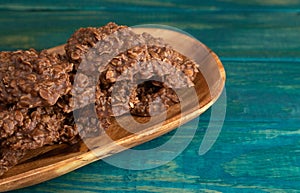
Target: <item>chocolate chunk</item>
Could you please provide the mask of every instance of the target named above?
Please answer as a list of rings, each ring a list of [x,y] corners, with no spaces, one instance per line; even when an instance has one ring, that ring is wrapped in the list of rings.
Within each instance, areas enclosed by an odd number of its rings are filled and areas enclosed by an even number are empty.
[[[12,150],[8,148],[4,147],[1,147],[0,152],[0,176],[2,175],[7,171],[14,166],[18,164],[18,162],[22,159],[25,154],[25,151],[21,150]]]
[[[7,104],[16,104],[20,108],[32,108],[40,106],[50,106],[55,104],[60,96],[67,94],[71,90],[71,85],[68,74],[72,69],[72,64],[63,59],[59,56],[47,53],[46,51],[38,52],[32,49],[27,51],[4,52],[0,52],[0,102]]]
[[[146,33],[141,34],[136,34],[129,28],[125,26],[119,26],[113,23],[108,23],[107,25],[100,28],[82,28],[75,32],[69,40],[65,47],[68,58],[72,61],[76,62],[75,69],[76,73],[71,96],[67,97],[63,101],[59,101],[60,106],[67,112],[80,108],[95,102],[95,91],[99,76],[105,69],[108,63],[116,56],[136,46],[147,45],[159,45],[166,46],[166,45],[161,38],[155,38]],[[76,54],[76,59],[71,57]],[[64,102],[66,99],[69,103]]]
[[[0,140],[3,140],[1,139],[6,138],[14,134],[16,130],[16,128],[21,127],[23,126],[24,122],[24,118],[26,115],[28,111],[28,109],[16,109],[18,110],[12,109],[6,109],[4,106],[0,112]]]
[[[83,139],[91,137],[100,136],[104,131],[106,129],[110,126],[111,122],[110,123],[111,120],[106,118],[105,116],[97,116],[94,104],[90,104],[83,108],[76,110],[73,112],[77,129],[78,129],[78,134],[79,132],[81,138]]]
[[[0,127],[1,134],[0,167],[0,174],[17,164],[20,159],[22,159],[26,151],[33,150],[47,145],[51,145],[59,143],[72,143],[77,140],[78,135],[78,131],[76,127],[72,116],[64,113],[59,107],[55,106],[49,107],[37,107],[29,110],[25,109],[15,109],[14,107],[2,112],[13,115],[10,120],[12,123],[11,127],[7,132],[3,123]],[[4,120],[5,124],[10,121]]]
[[[71,96],[66,99],[70,101],[61,106],[68,112],[94,103],[96,97],[96,109],[99,117],[119,116],[130,111],[134,114],[142,116],[150,116],[150,108],[154,104],[159,104],[164,103],[163,108],[155,108],[155,114],[159,113],[163,109],[167,108],[178,100],[173,89],[191,87],[198,71],[197,65],[192,61],[174,50],[163,42],[161,38],[155,38],[146,33],[140,35],[135,33],[129,28],[120,28],[114,27],[115,31],[111,34],[107,33],[101,37],[101,32],[95,32],[96,28],[93,28],[95,34],[101,38],[92,38],[93,44],[89,43],[89,49],[83,49],[81,53],[80,64],[77,69]],[[144,98],[133,101],[136,97],[132,97],[130,93],[135,92],[133,87],[152,78],[155,80],[163,83],[159,92],[150,94],[148,92],[148,99]],[[82,29],[75,33],[83,39],[88,39],[90,33],[84,34]],[[76,52],[76,50],[67,49],[69,53]],[[163,95],[162,99],[157,97],[159,93]],[[112,87],[119,92],[113,93]],[[68,45],[66,48],[76,47]],[[87,46],[83,44],[77,47]],[[168,96],[174,100],[167,99]],[[72,40],[67,42],[71,44]],[[100,74],[100,80],[98,79]]]
[[[66,54],[69,59],[70,60],[76,63],[80,63],[82,60],[83,55],[88,52],[90,48],[94,47],[98,41],[102,39],[106,36],[111,34],[118,30],[123,29],[128,27],[126,26],[120,26],[112,22],[111,22],[106,25],[99,28],[91,27],[85,28],[81,28],[78,30],[69,38],[65,47]]]
[[[62,141],[61,135],[66,136],[67,134],[68,141],[76,136],[76,129],[73,129],[73,132],[66,131],[72,125],[72,121],[66,117],[71,115],[68,115],[63,112],[59,107],[55,106],[50,107],[39,107],[29,110],[25,115],[24,113],[22,122],[15,126],[13,130],[15,131],[14,134],[2,140],[2,145],[9,147],[13,149],[33,149]],[[14,113],[18,112],[18,110],[15,110]]]
[[[153,46],[147,46],[145,45],[132,48],[114,58],[107,66],[105,71],[100,76],[100,80],[96,90],[96,105],[98,116],[119,116],[125,113],[131,112],[136,115],[143,116],[148,116],[152,113],[156,114],[160,113],[163,109],[167,109],[172,105],[179,102],[179,100],[176,95],[176,89],[185,88],[193,86],[193,81],[198,71],[197,65],[194,62],[172,49],[167,47]],[[153,93],[154,89],[144,87],[149,85],[156,86],[157,91]],[[155,104],[160,104],[161,107],[155,107]],[[148,84],[141,84],[144,82],[148,82]],[[140,85],[137,91],[137,85]],[[151,105],[154,109],[150,109]]]
[[[129,101],[130,113],[134,115],[143,116],[151,116],[156,115],[160,113],[179,102],[179,99],[176,93],[173,89],[169,88],[163,86],[163,83],[159,82],[151,81],[147,81],[149,82],[145,82],[142,84],[138,85],[137,92],[132,94]]]
[[[189,87],[194,86],[193,82],[198,72],[198,68],[197,64],[192,61],[178,52],[168,47],[162,47],[158,45],[144,45],[142,46],[137,46],[126,51],[113,58],[109,64],[107,65],[105,70],[100,77],[101,84],[105,85],[109,85],[116,82],[117,78],[124,80],[134,81],[139,80],[146,80],[155,77],[161,81],[169,84],[170,87],[177,88]]]

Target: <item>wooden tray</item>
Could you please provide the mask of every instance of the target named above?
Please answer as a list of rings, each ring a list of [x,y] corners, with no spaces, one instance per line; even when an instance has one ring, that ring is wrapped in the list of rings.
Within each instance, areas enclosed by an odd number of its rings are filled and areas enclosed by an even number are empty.
[[[200,65],[201,74],[196,78],[195,87],[197,97],[192,97],[193,90],[187,89],[183,95],[188,103],[173,106],[168,111],[166,120],[162,123],[158,121],[155,123],[155,119],[159,120],[158,117],[152,117],[154,123],[145,127],[133,128],[130,132],[125,130],[115,122],[112,125],[107,131],[107,135],[102,136],[94,140],[101,141],[94,146],[92,151],[82,142],[72,146],[66,145],[65,144],[45,147],[31,152],[27,156],[20,164],[11,169],[0,178],[0,191],[6,191],[26,187],[46,181],[62,175],[93,162],[124,150],[138,145],[158,137],[175,129],[180,125],[185,123],[197,117],[209,108],[218,98],[222,92],[225,84],[225,71],[222,64],[217,55],[200,42],[189,36],[172,30],[146,27],[148,28],[134,28],[133,30],[137,33],[147,32],[156,37],[161,37],[176,50],[192,59]],[[63,45],[49,49],[49,52],[64,53]],[[148,118],[142,117],[134,117],[139,122],[144,123],[148,121]],[[127,115],[125,115],[120,118],[126,120]],[[127,126],[130,126],[130,121]],[[194,105],[196,101],[197,105]]]

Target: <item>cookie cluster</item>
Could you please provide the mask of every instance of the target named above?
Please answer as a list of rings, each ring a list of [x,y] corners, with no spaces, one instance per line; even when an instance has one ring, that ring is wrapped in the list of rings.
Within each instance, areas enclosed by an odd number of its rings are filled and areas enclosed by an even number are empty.
[[[194,86],[193,82],[198,72],[198,66],[191,60],[173,49],[160,38],[156,38],[147,33],[139,34],[134,33],[132,29],[126,26],[121,26],[114,23],[108,23],[107,25],[97,28],[91,27],[78,29],[67,41],[64,54],[58,54],[48,53],[46,49],[40,52],[32,49],[24,51],[0,52],[0,175],[15,165],[30,151],[49,145],[64,143],[73,144],[86,137],[94,137],[99,135],[111,125],[111,118],[129,113],[139,116],[151,116],[159,113],[173,105],[180,102],[175,90]],[[78,119],[73,118],[75,113],[79,114]],[[94,113],[97,117],[89,116]]]

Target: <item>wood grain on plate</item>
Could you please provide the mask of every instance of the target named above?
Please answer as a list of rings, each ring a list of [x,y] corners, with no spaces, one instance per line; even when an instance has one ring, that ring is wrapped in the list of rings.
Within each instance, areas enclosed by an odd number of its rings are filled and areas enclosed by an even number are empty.
[[[154,120],[159,120],[158,117],[152,117],[154,123],[145,127],[133,128],[135,132],[123,130],[115,121],[107,131],[105,135],[101,136],[96,139],[90,139],[101,143],[95,143],[94,147],[87,148],[83,141],[71,147],[67,145],[58,145],[44,148],[31,152],[23,162],[10,170],[0,178],[0,191],[4,191],[21,188],[39,183],[62,175],[95,161],[148,141],[158,137],[195,118],[205,111],[215,102],[222,92],[225,82],[225,71],[220,61],[216,55],[204,45],[195,39],[191,37],[172,30],[155,28],[135,28],[134,31],[138,33],[147,32],[157,37],[161,37],[176,50],[189,57],[199,64],[201,72],[197,77],[195,83],[195,88],[187,88],[183,95],[183,101],[179,104],[172,107],[168,110],[167,119],[162,123]],[[50,52],[63,53],[63,46],[59,46],[48,50]],[[136,117],[137,121],[141,123],[146,123],[149,118]],[[124,120],[130,115],[125,115],[120,118]],[[39,158],[30,158],[40,154]],[[196,90],[196,95],[191,94]]]

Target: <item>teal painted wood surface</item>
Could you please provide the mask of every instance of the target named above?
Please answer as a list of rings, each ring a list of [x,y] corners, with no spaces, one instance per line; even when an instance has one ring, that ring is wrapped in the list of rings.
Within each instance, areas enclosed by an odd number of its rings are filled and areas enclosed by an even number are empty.
[[[227,114],[221,134],[212,149],[206,155],[198,156],[198,150],[210,117],[210,110],[201,116],[197,132],[189,146],[175,159],[167,164],[155,169],[138,171],[127,170],[112,166],[102,161],[94,163],[63,176],[41,184],[14,192],[163,192],[300,192],[300,5],[300,1],[286,0],[247,1],[239,0],[186,1],[172,0],[165,1],[141,0],[124,1],[120,0],[88,1],[34,1],[0,1],[0,50],[10,50],[34,48],[41,49],[52,47],[63,43],[78,27],[99,26],[111,21],[131,26],[146,23],[163,24],[177,27],[188,32],[211,48],[221,57],[227,73]],[[167,141],[175,133],[173,132],[138,147],[140,149],[149,149]]]

